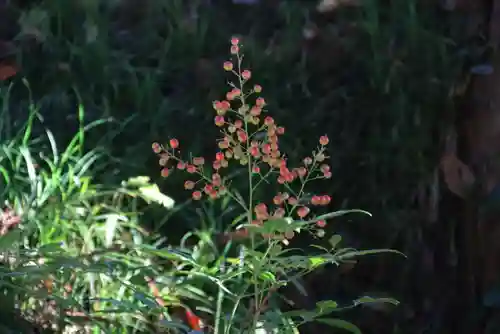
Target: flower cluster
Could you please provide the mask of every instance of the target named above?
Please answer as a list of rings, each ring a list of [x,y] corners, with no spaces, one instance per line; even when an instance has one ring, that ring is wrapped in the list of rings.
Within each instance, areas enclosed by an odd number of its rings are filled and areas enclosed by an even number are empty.
[[[302,219],[310,218],[310,206],[327,206],[331,200],[329,195],[306,195],[304,188],[305,184],[316,179],[327,179],[332,176],[329,165],[324,162],[328,158],[325,154],[329,140],[326,135],[320,137],[318,147],[310,157],[306,157],[298,167],[291,167],[287,158],[280,150],[279,139],[285,132],[285,128],[277,125],[274,119],[267,114],[265,99],[259,95],[263,89],[259,84],[248,85],[252,75],[250,70],[242,68],[241,44],[238,38],[231,38],[230,54],[235,58],[223,63],[223,69],[235,76],[237,82],[229,82],[230,89],[225,95],[225,99],[212,102],[215,111],[214,124],[221,129],[222,137],[217,140],[218,150],[211,162],[212,172],[207,176],[205,158],[195,156],[186,162],[179,157],[179,141],[172,138],[166,146],[154,142],[152,146],[154,152],[159,155],[162,176],[167,177],[174,169],[183,170],[190,174],[197,175],[199,180],[187,180],[184,184],[185,189],[191,191],[193,200],[199,200],[205,195],[213,199],[225,194],[232,195],[228,187],[228,181],[223,175],[230,163],[236,163],[248,169],[250,183],[253,190],[264,181],[268,182],[273,179],[285,190],[274,197],[271,207],[263,203],[240,204],[248,210],[252,210],[253,216],[252,223],[262,225],[267,219],[284,217],[289,214]],[[325,221],[317,221],[317,227],[325,227]],[[237,196],[231,196],[237,201]],[[294,187],[301,190],[294,191]]]

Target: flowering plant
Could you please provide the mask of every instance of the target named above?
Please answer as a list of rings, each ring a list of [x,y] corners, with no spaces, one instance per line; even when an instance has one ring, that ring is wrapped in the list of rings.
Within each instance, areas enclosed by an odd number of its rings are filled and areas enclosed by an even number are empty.
[[[320,136],[318,147],[296,167],[291,167],[291,162],[281,150],[279,143],[286,130],[268,114],[266,101],[261,95],[263,88],[257,84],[249,84],[253,73],[243,67],[243,57],[241,41],[235,37],[231,39],[230,51],[232,59],[223,63],[224,70],[232,74],[236,80],[229,82],[230,89],[223,100],[213,102],[215,125],[221,129],[221,138],[217,139],[218,151],[208,167],[204,157],[192,157],[186,161],[181,157],[179,140],[173,138],[166,144],[153,143],[152,148],[159,157],[162,177],[167,177],[175,170],[187,172],[190,176],[184,183],[184,188],[191,192],[192,199],[198,201],[205,197],[214,200],[227,196],[240,207],[242,214],[234,219],[229,231],[224,234],[226,243],[239,241],[239,259],[225,259],[217,273],[222,282],[215,307],[215,314],[210,325],[215,333],[231,333],[238,331],[253,333],[260,328],[279,328],[279,333],[288,332],[307,322],[316,321],[347,328],[356,328],[349,323],[325,318],[333,309],[338,309],[337,303],[319,302],[316,309],[305,312],[280,313],[279,308],[270,307],[273,297],[278,294],[281,287],[329,263],[338,263],[358,255],[380,252],[376,250],[358,252],[352,249],[336,249],[340,239],[337,234],[330,239],[330,248],[316,247],[323,253],[312,256],[296,249],[286,248],[297,233],[308,232],[315,238],[325,237],[325,227],[329,219],[351,212],[370,213],[360,210],[348,210],[319,214],[314,213],[329,206],[332,198],[327,194],[308,194],[305,186],[312,181],[330,179],[332,175],[326,152],[329,141],[327,134]],[[248,184],[247,193],[243,194],[234,189],[229,171],[233,164],[244,168]],[[269,198],[269,203],[257,196],[257,190],[265,186],[280,189]]]

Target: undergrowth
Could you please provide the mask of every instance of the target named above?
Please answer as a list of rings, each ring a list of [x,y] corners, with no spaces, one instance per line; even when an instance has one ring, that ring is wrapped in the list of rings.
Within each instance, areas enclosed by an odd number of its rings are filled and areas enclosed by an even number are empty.
[[[35,323],[50,317],[52,323],[99,321],[103,329],[112,322],[117,330],[151,331],[154,326],[179,326],[194,311],[212,315],[221,277],[217,276],[221,259],[237,259],[221,251],[219,241],[236,209],[227,199],[192,203],[191,194],[182,191],[185,179],[175,172],[165,181],[157,175],[157,163],[145,147],[152,142],[161,142],[167,135],[177,139],[194,156],[212,160],[218,144],[210,139],[218,133],[210,127],[214,115],[205,108],[207,101],[219,99],[225,83],[218,71],[226,58],[227,35],[238,34],[245,42],[245,53],[253,65],[252,75],[265,89],[268,106],[287,132],[280,142],[280,150],[288,152],[289,161],[300,162],[317,143],[317,134],[326,134],[332,148],[326,161],[333,177],[311,186],[311,193],[335,195],[324,210],[339,211],[355,205],[375,214],[369,223],[353,214],[323,228],[326,235],[337,235],[350,248],[397,248],[414,259],[421,257],[422,221],[436,221],[437,160],[442,140],[440,135],[451,117],[451,99],[466,53],[446,30],[452,26],[447,17],[435,16],[426,3],[415,1],[364,1],[362,6],[349,6],[319,16],[313,1],[261,1],[256,6],[228,5],[229,1],[143,1],[139,8],[130,1],[90,1],[40,0],[25,6],[15,0],[8,3],[17,11],[19,27],[6,60],[11,71],[6,81],[0,82],[3,111],[1,127],[3,200],[19,258],[9,270],[15,272],[33,259],[25,256],[47,257],[36,252],[48,244],[54,266],[40,265],[40,274],[8,276],[16,287],[29,287],[21,305],[15,292],[10,302]],[[413,264],[380,260],[375,270],[352,264],[329,270],[314,288],[319,299],[348,300],[389,290],[403,299],[404,314],[420,314],[420,303],[411,301],[429,297],[409,295],[406,288],[411,283],[426,291],[427,281]],[[346,315],[365,330],[412,332],[404,320],[397,319],[380,329],[366,318]],[[160,189],[180,203],[168,211],[147,201],[170,205]],[[47,284],[60,299],[54,302],[32,297],[47,292]],[[65,268],[61,261],[97,269],[92,273]],[[247,178],[239,176],[230,185],[247,193]],[[296,236],[297,248],[306,249],[312,239]],[[255,195],[267,201],[274,200],[264,188]],[[163,249],[168,245],[178,245],[179,255]],[[54,309],[33,312],[35,304]],[[354,276],[349,281],[343,280],[344,269]],[[437,252],[430,241],[424,251]],[[68,282],[74,285],[68,293],[62,287]],[[205,277],[193,277],[191,272],[203,272]],[[69,316],[66,311],[77,312],[78,316]],[[145,309],[154,315],[145,317]],[[110,257],[112,264],[102,262]]]

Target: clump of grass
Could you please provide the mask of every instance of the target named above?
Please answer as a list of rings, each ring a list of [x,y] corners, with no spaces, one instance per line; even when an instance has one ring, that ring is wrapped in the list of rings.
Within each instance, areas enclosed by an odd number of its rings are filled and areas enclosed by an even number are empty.
[[[152,184],[147,177],[132,178],[117,186],[104,186],[94,182],[93,173],[98,173],[104,152],[97,149],[85,152],[84,143],[87,132],[102,122],[84,123],[84,108],[79,108],[80,129],[65,149],[61,151],[52,133],[43,127],[36,106],[32,106],[32,113],[25,126],[17,131],[12,130],[13,137],[3,134],[0,145],[1,201],[20,219],[12,229],[0,236],[0,246],[3,252],[0,276],[0,287],[12,304],[36,324],[61,332],[73,325],[90,330],[99,329],[114,333],[128,333],[133,329],[137,331],[151,331],[183,325],[174,321],[166,321],[170,316],[166,306],[181,304],[179,294],[170,294],[169,304],[159,304],[155,299],[158,290],[148,277],[170,277],[172,266],[170,262],[157,263],[155,250],[160,238],[141,227],[138,208],[139,201],[154,202],[171,209],[174,201],[161,193],[156,185]],[[168,280],[163,283],[166,290],[180,283]],[[35,128],[43,129],[45,133],[35,137]],[[10,125],[2,123],[4,129]]]

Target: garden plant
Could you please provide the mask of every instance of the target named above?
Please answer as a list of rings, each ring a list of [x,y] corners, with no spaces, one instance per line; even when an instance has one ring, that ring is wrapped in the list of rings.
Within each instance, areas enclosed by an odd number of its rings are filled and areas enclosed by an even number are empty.
[[[302,250],[290,247],[296,234],[307,233],[314,239],[326,238],[324,228],[333,218],[352,213],[371,214],[362,210],[347,210],[332,212],[325,212],[332,198],[327,194],[312,194],[307,191],[307,183],[318,180],[329,180],[332,176],[328,163],[327,148],[330,142],[327,135],[320,136],[317,148],[295,166],[281,150],[280,137],[285,135],[285,128],[278,125],[267,109],[266,101],[261,95],[263,88],[257,84],[251,84],[252,72],[244,67],[242,46],[238,37],[232,37],[230,51],[232,59],[225,62],[222,67],[234,77],[229,83],[230,90],[225,94],[225,99],[213,102],[215,126],[221,129],[221,137],[217,139],[217,150],[212,160],[194,156],[185,161],[181,155],[182,145],[176,138],[172,138],[165,144],[153,143],[152,148],[159,157],[162,177],[167,177],[174,172],[185,172],[190,177],[184,183],[184,188],[190,192],[193,200],[228,200],[238,208],[232,210],[231,219],[225,231],[221,231],[224,250],[211,273],[218,279],[217,294],[208,324],[210,333],[256,333],[260,330],[279,333],[296,333],[301,325],[312,321],[346,329],[353,333],[361,333],[355,326],[347,321],[331,317],[331,313],[342,309],[334,300],[319,301],[314,309],[282,312],[276,298],[281,288],[293,283],[298,284],[304,276],[328,264],[340,264],[357,256],[385,252],[399,252],[388,250],[376,250],[360,251],[349,248],[338,248],[341,239],[339,235],[329,236],[328,246],[313,245],[317,251],[312,255]],[[353,306],[364,303],[397,302],[391,299],[381,300],[365,297],[354,301]],[[236,189],[233,182],[236,177],[244,177],[247,182],[245,189]],[[232,258],[228,255],[235,246],[239,257]],[[243,172],[234,171],[241,167]]]

